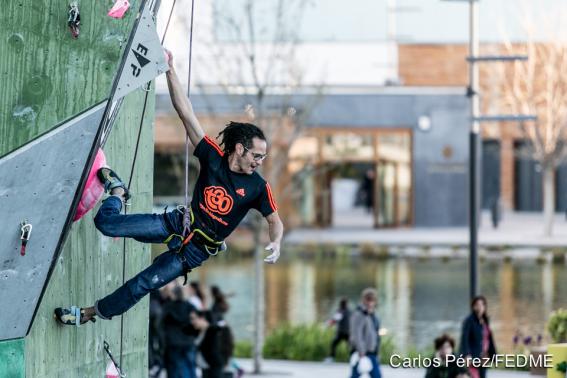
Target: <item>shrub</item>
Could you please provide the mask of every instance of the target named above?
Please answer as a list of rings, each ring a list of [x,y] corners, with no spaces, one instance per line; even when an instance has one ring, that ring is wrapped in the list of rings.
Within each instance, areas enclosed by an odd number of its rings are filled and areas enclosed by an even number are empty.
[[[240,340],[235,343],[234,353],[234,357],[241,358],[251,358],[252,356],[252,344],[250,341],[246,340]]]
[[[563,309],[559,309],[556,311],[552,312],[549,320],[547,326],[548,330],[553,341],[557,343],[563,343],[567,342],[567,310]]]
[[[333,329],[322,326],[318,324],[293,326],[286,324],[276,329],[266,338],[263,351],[265,358],[283,359],[309,361],[319,361],[324,359],[329,353],[330,344],[334,335]]]
[[[310,361],[321,361],[329,355],[331,343],[335,334],[335,329],[318,324],[292,326],[287,324],[277,328],[266,338],[263,352],[265,358]],[[391,356],[397,352],[393,337],[391,336],[381,337],[380,356],[381,364],[388,364]],[[343,342],[338,347],[336,351],[335,361],[340,362],[348,362],[350,357],[350,346]]]

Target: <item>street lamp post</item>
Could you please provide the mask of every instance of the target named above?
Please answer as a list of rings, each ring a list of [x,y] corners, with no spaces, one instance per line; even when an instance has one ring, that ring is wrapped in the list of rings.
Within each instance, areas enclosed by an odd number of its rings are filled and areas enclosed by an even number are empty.
[[[481,176],[480,171],[481,147],[480,122],[528,121],[536,121],[536,115],[524,114],[480,115],[479,82],[479,69],[477,63],[482,62],[505,62],[524,61],[529,58],[524,55],[513,55],[503,56],[499,55],[489,56],[479,56],[479,37],[478,33],[479,27],[478,6],[479,0],[463,0],[469,2],[469,55],[466,59],[469,65],[469,83],[467,89],[467,95],[470,100],[469,160],[469,285],[469,294],[471,299],[480,294],[478,245],[479,211],[480,186]],[[448,1],[464,1],[462,0],[444,0]]]
[[[469,86],[467,91],[470,101],[470,107],[471,121],[469,135],[469,233],[470,285],[470,299],[474,298],[479,292],[478,265],[478,258],[479,192],[480,174],[479,170],[480,148],[480,123],[478,120],[480,113],[480,107],[478,91],[479,87],[479,69],[474,59],[469,61]],[[478,0],[469,0],[469,57],[478,57],[479,48],[478,27]]]

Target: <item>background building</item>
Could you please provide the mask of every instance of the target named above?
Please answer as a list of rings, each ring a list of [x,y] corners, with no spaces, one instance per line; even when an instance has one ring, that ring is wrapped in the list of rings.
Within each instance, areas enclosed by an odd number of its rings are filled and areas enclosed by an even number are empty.
[[[249,47],[254,55],[255,72],[272,75],[261,84],[269,117],[278,117],[282,107],[292,107],[302,114],[301,136],[288,147],[288,182],[294,182],[294,193],[290,194],[283,184],[275,187],[279,199],[293,206],[285,206],[291,225],[318,226],[459,226],[467,223],[468,100],[465,95],[467,71],[468,8],[463,4],[438,1],[357,1],[347,7],[340,1],[291,2],[281,9],[277,0],[261,2],[209,0],[197,4],[193,39],[192,98],[199,116],[212,131],[217,130],[230,119],[251,119],[249,108],[257,106],[258,79],[248,67],[247,55],[239,52]],[[499,200],[505,208],[521,211],[542,209],[541,174],[535,161],[519,152],[526,144],[517,126],[483,125],[483,158],[482,205],[486,209]],[[504,41],[521,42],[527,38],[523,26],[524,14],[541,15],[543,7],[506,0],[499,2],[481,2],[480,34],[484,50],[499,49]],[[180,127],[170,125],[175,120],[163,81],[158,87],[156,143],[158,162],[171,160],[171,151],[180,151],[184,139]],[[187,72],[188,10],[186,16],[178,14],[166,45],[174,49],[179,72]],[[372,212],[364,211],[365,194],[361,189],[366,174],[372,176]],[[482,69],[482,93],[492,91],[494,81],[488,69]],[[557,176],[557,194],[562,193],[566,175],[559,168]],[[287,61],[287,66],[273,58],[274,45]],[[566,208],[564,197],[557,195],[557,210]],[[534,38],[545,39],[544,29],[535,31]],[[483,103],[485,112],[493,110],[490,103]],[[549,7],[557,6],[557,1],[547,0]],[[156,194],[160,194],[160,185],[156,182]]]

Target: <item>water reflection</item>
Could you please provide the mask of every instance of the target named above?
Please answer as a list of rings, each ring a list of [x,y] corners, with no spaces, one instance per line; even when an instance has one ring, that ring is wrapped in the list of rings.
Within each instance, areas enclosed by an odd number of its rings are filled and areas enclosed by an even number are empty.
[[[287,256],[272,266],[266,266],[266,322],[268,331],[285,322],[296,324],[326,321],[330,317],[342,296],[349,298],[352,304],[357,302],[360,291],[367,286],[377,287],[379,295],[379,314],[383,325],[395,336],[397,345],[403,349],[413,346],[420,348],[429,346],[434,338],[444,331],[459,337],[461,321],[469,312],[467,263],[464,259],[451,261],[402,259],[372,260],[346,256],[334,258],[301,258]],[[564,264],[538,263],[531,261],[506,262],[486,261],[482,263],[482,292],[487,297],[497,344],[503,350],[512,350],[512,339],[518,329],[525,335],[543,334],[548,315],[553,310],[566,305],[567,287],[560,277],[566,277],[567,268]],[[228,317],[237,337],[252,339],[253,285],[253,260],[224,255],[211,260],[195,272],[203,283],[220,285],[226,291],[236,293],[231,299],[231,310]]]

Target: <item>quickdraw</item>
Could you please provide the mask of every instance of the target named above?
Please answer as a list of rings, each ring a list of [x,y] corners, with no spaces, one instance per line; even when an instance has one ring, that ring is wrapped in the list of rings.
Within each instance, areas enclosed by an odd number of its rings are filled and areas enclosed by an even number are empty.
[[[28,223],[26,219],[20,224],[21,228],[21,237],[20,235],[21,245],[20,254],[21,256],[25,256],[27,244],[31,236],[32,228],[33,228],[32,224]]]
[[[79,11],[78,4],[77,2],[73,2],[69,4],[68,19],[68,26],[70,30],[72,35],[74,39],[78,38],[80,31],[79,27],[80,23],[80,15]]]

